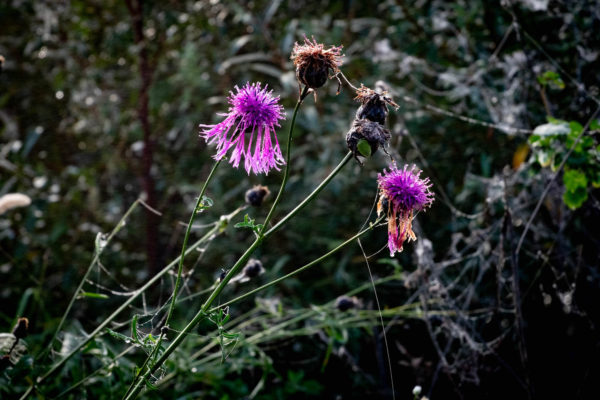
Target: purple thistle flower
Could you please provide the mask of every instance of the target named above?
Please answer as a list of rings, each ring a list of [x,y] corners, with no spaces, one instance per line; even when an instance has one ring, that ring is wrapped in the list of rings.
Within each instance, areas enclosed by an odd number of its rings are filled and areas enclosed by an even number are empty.
[[[420,211],[431,205],[434,199],[433,194],[429,190],[431,186],[429,178],[422,179],[418,176],[423,172],[414,166],[405,165],[403,170],[399,170],[394,162],[388,171],[384,169],[384,174],[378,174],[379,198],[377,209],[378,216],[387,207],[388,231],[388,245],[391,256],[402,251],[404,241],[416,240],[416,236],[412,230],[412,222],[414,211]]]
[[[234,148],[229,161],[232,166],[238,168],[243,157],[245,169],[249,175],[251,171],[256,174],[263,173],[267,174],[272,169],[280,170],[279,166],[285,164],[274,128],[279,126],[279,120],[285,119],[285,113],[283,108],[279,103],[279,96],[274,97],[271,91],[267,91],[267,86],[261,89],[261,83],[248,83],[240,89],[236,86],[236,93],[231,92],[228,101],[230,105],[228,113],[219,113],[218,115],[226,117],[223,121],[215,125],[199,125],[203,130],[199,134],[208,144],[217,143],[217,152],[213,158],[219,160],[225,156],[229,149]],[[249,134],[246,146],[246,138]]]

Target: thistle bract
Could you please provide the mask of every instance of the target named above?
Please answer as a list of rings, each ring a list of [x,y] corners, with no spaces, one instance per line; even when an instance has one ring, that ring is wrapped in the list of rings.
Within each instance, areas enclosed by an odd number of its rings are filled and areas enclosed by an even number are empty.
[[[275,130],[279,126],[279,120],[285,119],[284,109],[279,103],[279,96],[273,96],[271,91],[261,87],[261,83],[247,83],[243,88],[235,87],[236,93],[231,92],[228,101],[230,105],[228,113],[218,114],[227,118],[215,125],[202,125],[198,126],[203,129],[199,134],[209,144],[217,143],[217,152],[213,157],[218,160],[222,159],[231,148],[233,148],[229,161],[232,166],[237,168],[243,159],[245,168],[248,174],[253,173],[257,174],[262,173],[268,174],[271,169],[280,170],[279,166],[285,164],[280,148]]]
[[[391,257],[397,252],[401,252],[405,241],[416,240],[416,236],[412,230],[412,220],[414,216],[414,212],[423,210],[431,205],[434,199],[430,189],[431,185],[428,178],[423,179],[419,177],[422,171],[414,166],[405,165],[403,170],[398,169],[394,162],[389,170],[384,170],[383,174],[378,174],[379,198],[377,208],[378,216],[386,209],[388,224],[388,245]]]
[[[315,39],[311,40],[305,37],[304,44],[295,43],[291,56],[296,68],[296,75],[300,83],[305,85],[310,88],[315,89],[324,85],[328,78],[330,73],[336,74],[339,70],[339,67],[342,63],[341,47],[332,46],[327,50],[323,44],[317,43]]]

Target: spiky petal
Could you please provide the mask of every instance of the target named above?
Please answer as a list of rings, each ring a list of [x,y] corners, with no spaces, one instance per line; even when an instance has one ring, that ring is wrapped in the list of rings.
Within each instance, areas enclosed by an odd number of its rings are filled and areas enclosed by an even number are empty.
[[[405,165],[403,170],[398,169],[394,162],[389,171],[384,170],[383,174],[378,174],[379,196],[377,211],[379,216],[387,207],[388,233],[388,246],[392,257],[397,252],[401,252],[405,241],[416,240],[416,236],[412,230],[412,221],[415,211],[420,211],[431,206],[435,196],[430,191],[431,186],[429,178],[422,179],[418,176],[423,172],[414,166]]]
[[[229,150],[233,148],[229,161],[232,166],[237,168],[242,160],[247,173],[268,173],[271,169],[280,170],[279,166],[285,164],[276,135],[275,128],[280,126],[279,121],[285,119],[285,113],[283,108],[279,103],[279,96],[272,96],[272,90],[267,90],[267,86],[261,89],[261,83],[248,83],[240,89],[237,85],[235,88],[236,93],[231,92],[228,101],[230,105],[228,112],[217,114],[226,118],[216,125],[200,125],[201,130],[200,135],[209,144],[216,143],[217,151],[213,158],[218,160],[223,158]]]

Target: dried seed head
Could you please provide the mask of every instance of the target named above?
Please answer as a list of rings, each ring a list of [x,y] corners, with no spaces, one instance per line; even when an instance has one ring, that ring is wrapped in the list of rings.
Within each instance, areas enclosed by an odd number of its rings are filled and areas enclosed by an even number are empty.
[[[291,57],[296,68],[296,75],[299,82],[312,89],[316,89],[324,85],[331,73],[333,76],[339,72],[339,67],[342,63],[342,56],[341,52],[342,46],[337,47],[333,46],[328,49],[322,44],[316,42],[314,38],[311,40],[305,37],[304,44],[295,43],[292,52]]]
[[[260,185],[256,185],[248,190],[245,194],[245,199],[246,203],[252,206],[256,207],[260,207],[265,199],[270,195],[269,189],[265,186]]]
[[[362,164],[358,157],[360,155],[367,158],[370,154],[364,154],[359,147],[360,140],[363,140],[367,142],[369,146],[371,155],[376,152],[380,145],[385,147],[391,136],[389,130],[379,123],[364,119],[355,119],[351,128],[346,137],[347,146],[352,152],[357,161]]]
[[[357,91],[357,96],[354,98],[362,104],[357,111],[356,116],[357,119],[366,119],[384,125],[388,112],[388,106],[391,106],[395,108],[399,107],[389,96],[387,92],[375,91],[361,84],[361,86]]]
[[[245,267],[243,269],[243,275],[247,278],[251,279],[256,277],[260,275],[265,271],[262,264],[260,260],[256,259],[250,259],[247,263]]]
[[[337,298],[335,304],[335,308],[342,312],[346,311],[350,309],[359,308],[361,307],[361,301],[356,297],[355,296],[351,297],[343,295]]]
[[[17,323],[13,330],[13,334],[17,339],[21,339],[26,337],[28,333],[28,326],[29,322],[27,318],[23,317],[24,318],[19,318]]]

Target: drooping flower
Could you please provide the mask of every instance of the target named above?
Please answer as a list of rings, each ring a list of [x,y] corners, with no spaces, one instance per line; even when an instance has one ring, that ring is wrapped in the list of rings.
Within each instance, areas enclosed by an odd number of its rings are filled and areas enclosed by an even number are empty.
[[[388,226],[388,245],[391,257],[397,252],[401,252],[405,241],[416,240],[416,236],[412,230],[412,220],[414,216],[414,212],[423,210],[431,205],[435,196],[430,192],[431,184],[428,178],[423,179],[419,177],[422,171],[414,166],[405,165],[403,170],[398,169],[395,163],[391,164],[389,171],[384,170],[383,174],[378,174],[379,198],[377,209],[378,216],[385,210],[387,214]]]
[[[236,93],[231,92],[228,101],[230,105],[228,112],[218,114],[227,118],[215,125],[200,125],[201,130],[200,135],[208,144],[217,143],[217,152],[214,157],[218,160],[223,158],[232,147],[233,149],[229,162],[232,166],[237,168],[243,158],[245,169],[249,175],[251,171],[256,174],[261,173],[267,174],[272,169],[280,170],[279,166],[285,164],[280,148],[275,130],[279,126],[279,120],[285,119],[285,113],[283,108],[279,103],[279,96],[273,96],[266,86],[261,89],[261,83],[247,83],[243,88],[235,87]]]
[[[361,103],[361,105],[357,111],[356,116],[357,119],[366,119],[384,125],[388,112],[388,106],[391,106],[397,109],[399,106],[392,99],[387,92],[387,91],[373,90],[361,84],[361,87],[356,91],[357,95],[354,99]]]
[[[346,137],[347,148],[352,151],[355,159],[362,165],[362,162],[358,159],[359,154],[364,157],[368,157],[359,148],[359,144],[362,139],[368,144],[370,151],[370,154],[374,154],[380,146],[385,146],[389,140],[391,136],[390,132],[384,126],[379,123],[371,121],[367,119],[355,119],[351,128]]]
[[[333,75],[339,73],[339,67],[342,63],[342,56],[341,52],[342,46],[332,46],[328,49],[325,49],[325,45],[318,43],[313,37],[312,41],[305,37],[304,44],[295,43],[291,54],[291,58],[296,66],[296,75],[299,82],[312,89],[318,88],[324,85],[331,73]]]

